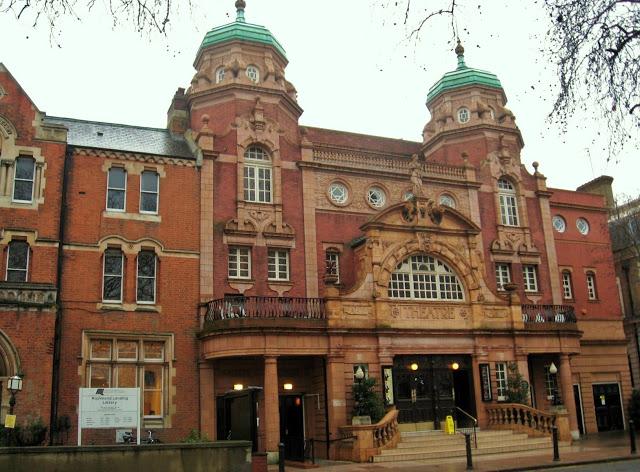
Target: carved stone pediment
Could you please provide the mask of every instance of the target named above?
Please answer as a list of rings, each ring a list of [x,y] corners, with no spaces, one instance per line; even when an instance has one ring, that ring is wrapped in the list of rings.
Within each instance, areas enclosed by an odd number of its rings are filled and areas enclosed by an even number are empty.
[[[529,256],[540,257],[540,252],[533,242],[531,236],[529,228],[523,227],[516,227],[498,226],[498,237],[492,241],[490,248],[491,252],[497,254],[502,254],[516,256]]]
[[[225,226],[224,232],[227,234],[235,234],[239,233],[246,234],[256,234],[258,231],[255,223],[249,219],[245,218],[243,219],[235,218],[228,221]]]
[[[426,231],[430,230],[447,231],[455,233],[467,233],[476,234],[480,232],[480,228],[467,217],[455,209],[437,204],[431,199],[424,197],[414,197],[407,201],[393,205],[382,212],[377,214],[369,221],[361,226],[361,230],[366,231],[373,228],[407,231]]]
[[[49,284],[0,282],[0,306],[15,306],[21,308],[35,308],[39,309],[46,308],[52,308],[56,305],[57,291],[56,286]]]

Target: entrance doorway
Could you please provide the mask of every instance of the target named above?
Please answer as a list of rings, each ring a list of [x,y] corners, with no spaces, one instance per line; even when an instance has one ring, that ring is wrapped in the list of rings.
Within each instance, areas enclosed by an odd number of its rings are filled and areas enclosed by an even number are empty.
[[[471,415],[475,414],[475,405],[473,391],[471,364],[469,356],[425,356],[399,356],[394,359],[393,376],[396,404],[399,411],[398,421],[402,423],[432,423],[434,429],[439,429],[446,416],[451,415],[455,417],[456,406],[463,409]]]
[[[289,460],[304,461],[304,412],[303,399],[302,395],[286,395],[280,397],[280,441],[284,444],[285,452],[285,458]]]
[[[621,404],[620,390],[618,383],[606,383],[604,384],[593,384],[593,391],[597,426],[599,432],[605,431],[624,430],[623,414]]]
[[[256,397],[258,389],[249,389],[235,392],[230,392],[217,398],[217,436],[218,440],[243,440],[252,441],[252,447],[253,451],[257,451],[257,399]]]
[[[585,435],[583,415],[582,400],[580,388],[579,384],[574,384],[573,388],[575,407],[577,417],[578,427],[580,435]]]

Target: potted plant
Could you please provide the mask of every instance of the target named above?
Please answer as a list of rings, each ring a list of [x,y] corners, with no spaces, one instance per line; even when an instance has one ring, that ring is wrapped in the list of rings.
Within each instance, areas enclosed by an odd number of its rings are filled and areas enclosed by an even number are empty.
[[[357,381],[353,386],[354,407],[353,412],[352,424],[373,424],[378,422],[384,415],[384,408],[382,399],[376,389],[377,381],[373,378],[364,378]]]

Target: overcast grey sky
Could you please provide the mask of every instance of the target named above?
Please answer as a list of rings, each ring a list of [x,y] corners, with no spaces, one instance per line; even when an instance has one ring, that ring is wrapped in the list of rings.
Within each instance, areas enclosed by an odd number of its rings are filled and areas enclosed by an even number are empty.
[[[304,109],[300,124],[419,141],[428,116],[425,104],[427,89],[456,63],[447,19],[428,24],[417,41],[406,40],[409,29],[403,23],[404,10],[393,1],[337,0],[308,1],[282,0],[247,0],[246,21],[267,26],[285,48],[289,60],[286,77],[297,87],[299,103]],[[193,75],[193,60],[206,30],[235,19],[234,0],[194,1],[193,11],[185,7],[172,20],[167,36],[138,36],[127,23],[113,27],[100,1],[82,21],[61,20],[56,44],[50,42],[47,24],[32,29],[30,21],[18,21],[10,14],[0,14],[0,60],[10,70],[40,109],[50,115],[158,127],[165,126],[166,112],[176,87],[187,87]],[[549,186],[572,189],[601,174],[613,175],[615,192],[640,195],[638,148],[619,154],[619,162],[606,162],[606,124],[578,117],[565,135],[545,119],[552,105],[555,68],[541,53],[547,26],[545,12],[534,2],[479,0],[465,0],[458,16],[458,26],[466,51],[467,65],[495,72],[501,81],[526,143],[521,158],[531,172],[531,162],[538,161]],[[413,0],[418,9],[428,3]]]

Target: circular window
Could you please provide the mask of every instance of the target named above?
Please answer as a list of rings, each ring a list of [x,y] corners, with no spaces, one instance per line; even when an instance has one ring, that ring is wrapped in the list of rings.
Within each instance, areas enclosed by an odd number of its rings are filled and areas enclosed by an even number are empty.
[[[440,205],[446,206],[452,208],[456,208],[455,201],[451,196],[447,194],[444,194],[439,197],[439,201]]]
[[[552,222],[553,226],[556,231],[560,233],[564,233],[566,229],[566,223],[563,217],[558,215],[557,215],[553,217]]]
[[[576,226],[579,232],[584,235],[588,234],[589,230],[589,225],[586,219],[582,218],[578,218],[576,221]]]
[[[247,67],[246,72],[247,77],[253,82],[256,83],[259,81],[259,71],[257,67],[252,65],[251,65]]]
[[[459,109],[457,114],[459,123],[466,123],[469,121],[470,117],[470,113],[468,108],[464,107]]]
[[[403,201],[408,201],[414,198],[414,194],[410,191],[408,191],[403,194]]]
[[[216,70],[216,83],[221,83],[224,79],[225,75],[225,71],[224,67],[221,67]]]
[[[331,201],[337,204],[342,205],[346,203],[349,195],[347,187],[341,183],[337,182],[333,183],[329,186],[328,193]]]
[[[367,200],[370,205],[375,208],[380,208],[385,205],[386,197],[384,192],[381,188],[377,187],[371,187],[367,193]]]

